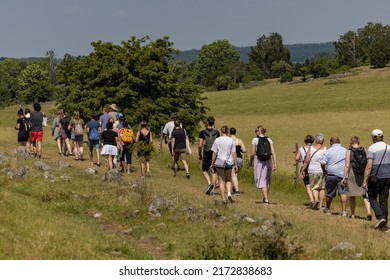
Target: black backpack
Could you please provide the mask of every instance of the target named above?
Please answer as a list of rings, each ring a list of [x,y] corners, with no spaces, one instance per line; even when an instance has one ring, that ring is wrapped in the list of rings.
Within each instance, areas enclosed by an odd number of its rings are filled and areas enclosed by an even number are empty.
[[[22,118],[21,121],[20,126],[20,130],[24,131],[29,132],[31,128],[31,123],[29,123],[29,122],[26,118]]]
[[[24,125],[24,130],[30,132],[32,126],[32,122],[31,118],[24,118],[23,121],[24,119],[24,123],[23,127]]]
[[[218,131],[214,129],[212,131],[208,131],[207,128],[204,132],[205,140],[204,147],[204,151],[208,152],[211,151],[212,146],[215,140],[219,135]]]
[[[269,140],[268,142],[268,137],[258,137],[258,142],[256,152],[257,158],[261,161],[266,161],[270,159],[271,157],[271,146]]]
[[[353,171],[357,174],[364,174],[365,169],[367,162],[366,152],[365,151],[363,147],[362,147],[355,149],[356,148],[351,148],[349,149],[353,155],[350,159],[351,164]]]

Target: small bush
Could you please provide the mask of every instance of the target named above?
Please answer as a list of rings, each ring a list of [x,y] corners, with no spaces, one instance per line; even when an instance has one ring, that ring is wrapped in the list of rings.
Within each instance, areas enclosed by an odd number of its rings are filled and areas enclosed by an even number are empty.
[[[289,223],[274,220],[272,221],[265,221],[263,224],[252,229],[252,232],[244,232],[241,226],[237,227],[237,231],[232,233],[227,233],[221,238],[212,233],[206,236],[204,242],[196,245],[195,252],[189,256],[190,259],[211,260],[249,259],[283,260],[298,259],[299,255],[303,252],[303,248],[300,244],[295,244],[296,240],[288,238],[287,229],[290,225]]]

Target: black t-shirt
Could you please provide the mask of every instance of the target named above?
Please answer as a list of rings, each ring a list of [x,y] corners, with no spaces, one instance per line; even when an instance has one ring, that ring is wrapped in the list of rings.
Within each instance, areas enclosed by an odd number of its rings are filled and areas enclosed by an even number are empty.
[[[186,149],[186,134],[184,129],[180,128],[176,128],[172,131],[171,138],[171,139],[175,138],[175,143],[174,150],[179,150]]]
[[[31,131],[37,132],[38,131],[43,131],[43,129],[42,124],[44,115],[42,112],[38,111],[33,111],[35,112],[31,112],[30,117],[31,115],[31,121],[32,125],[31,127]]]
[[[26,129],[26,124],[25,126],[26,119],[24,118],[18,118],[17,120],[17,124],[19,124],[19,131],[18,129],[19,133],[21,131],[25,131]]]
[[[65,132],[67,135],[69,139],[71,135],[71,130],[68,129],[70,123],[70,119],[71,120],[69,116],[68,116],[61,118],[60,122],[61,126],[61,127]]]
[[[103,140],[103,144],[106,145],[111,145],[115,146],[117,145],[116,140],[115,138],[118,137],[118,133],[112,130],[107,130],[102,132],[101,136]]]

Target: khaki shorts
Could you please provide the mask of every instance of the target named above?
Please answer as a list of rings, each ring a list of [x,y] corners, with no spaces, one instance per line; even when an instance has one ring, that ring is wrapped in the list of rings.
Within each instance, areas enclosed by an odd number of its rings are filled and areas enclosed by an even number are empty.
[[[180,149],[182,150],[177,150],[173,151],[175,152],[175,154],[174,158],[175,162],[178,162],[179,158],[181,160],[186,160],[187,154],[187,150],[185,149]]]

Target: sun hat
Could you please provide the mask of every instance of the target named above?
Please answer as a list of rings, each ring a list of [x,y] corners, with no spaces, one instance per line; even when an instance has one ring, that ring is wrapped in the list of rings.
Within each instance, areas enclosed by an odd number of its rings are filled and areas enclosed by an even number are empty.
[[[108,106],[112,109],[112,110],[117,111],[117,107],[116,104],[112,104]]]
[[[383,136],[383,132],[379,129],[374,129],[371,134],[371,136],[377,137],[382,136]]]

